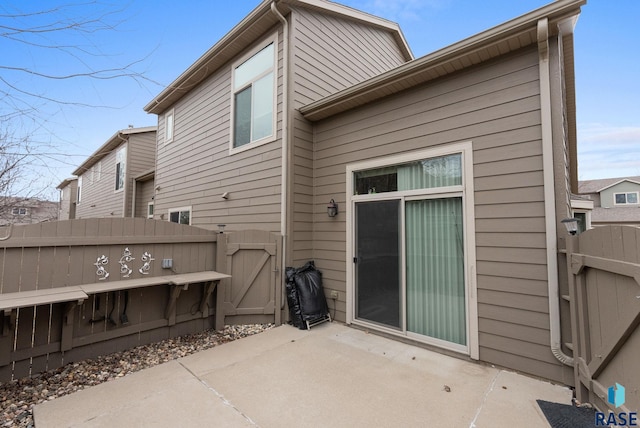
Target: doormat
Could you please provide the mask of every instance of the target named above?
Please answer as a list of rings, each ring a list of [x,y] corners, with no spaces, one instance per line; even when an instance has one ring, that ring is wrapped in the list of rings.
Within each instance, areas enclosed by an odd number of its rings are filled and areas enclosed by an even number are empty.
[[[595,410],[592,408],[580,407],[541,400],[536,400],[540,408],[544,414],[552,428],[576,428],[589,427],[591,428],[595,426]]]

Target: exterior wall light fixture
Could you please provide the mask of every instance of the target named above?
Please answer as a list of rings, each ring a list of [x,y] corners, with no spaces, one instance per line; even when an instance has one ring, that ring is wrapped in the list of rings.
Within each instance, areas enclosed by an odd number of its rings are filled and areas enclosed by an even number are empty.
[[[576,235],[576,234],[578,230],[578,223],[579,219],[575,218],[566,218],[560,221],[566,226],[567,232],[571,235]]]
[[[338,212],[338,206],[334,199],[331,199],[327,207],[327,213],[329,217],[333,217],[337,216]]]

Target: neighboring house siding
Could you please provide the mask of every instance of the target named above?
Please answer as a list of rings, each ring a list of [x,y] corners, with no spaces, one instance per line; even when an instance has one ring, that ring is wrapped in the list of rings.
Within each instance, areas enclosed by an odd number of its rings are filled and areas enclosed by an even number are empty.
[[[123,217],[123,190],[115,191],[116,169],[116,155],[119,149],[128,145],[125,142],[113,150],[100,160],[100,174],[98,174],[98,163],[81,174],[82,180],[80,201],[77,205],[76,210],[76,218],[111,217]],[[91,169],[94,168],[93,181]]]
[[[137,182],[136,186],[135,213],[135,217],[147,218],[148,203],[153,202],[154,192],[154,179],[149,179],[149,180]]]
[[[62,189],[61,188],[61,193],[62,197],[60,203],[58,218],[60,220],[67,220],[75,218],[75,208],[77,192],[77,181],[73,181]]]
[[[294,110],[292,118],[292,137],[293,164],[291,168],[291,219],[290,244],[292,248],[292,264],[297,267],[312,258],[313,202],[313,134],[312,125],[298,113],[297,109],[304,105],[374,76],[402,64],[405,60],[395,41],[389,32],[349,20],[294,7],[291,16],[292,64],[292,102]],[[330,200],[318,200],[326,205]]]
[[[159,189],[155,196],[155,218],[167,220],[168,209],[188,206],[192,207],[191,225],[217,230],[217,224],[227,224],[227,230],[256,229],[280,232],[281,176],[282,65],[282,36],[280,31],[278,37],[277,120],[276,127],[278,139],[273,141],[229,156],[229,148],[231,121],[231,66],[233,59],[172,106],[174,113],[174,126],[173,141],[165,143],[164,139],[165,131],[164,114],[159,115],[157,158],[155,182]],[[275,27],[264,34],[265,38],[248,47],[247,51],[261,43],[275,32]],[[228,200],[221,197],[224,192],[228,192]]]
[[[640,185],[638,184],[627,181],[623,181],[623,182],[608,188],[600,192],[600,206],[605,208],[618,207],[622,206],[630,208],[633,207],[637,209],[640,205],[638,204],[632,204],[616,205],[614,202],[614,195],[617,193],[640,192]]]
[[[346,265],[345,220],[345,192],[346,166],[352,163],[457,142],[472,141],[473,147],[480,360],[563,381],[565,373],[549,349],[549,315],[545,233],[542,148],[541,140],[538,53],[534,47],[396,95],[316,124],[314,151],[315,165],[314,246],[313,257],[323,274],[324,286],[329,290],[338,290],[340,297],[336,311],[337,320],[345,320]],[[339,218],[327,218],[326,203],[333,198],[342,206]]]
[[[127,153],[126,178],[125,191],[126,189],[126,201],[125,205],[126,209],[125,216],[128,217],[134,215],[131,211],[133,194],[133,178],[155,167],[155,156],[156,136],[156,132],[146,132],[148,133],[133,134],[129,136],[129,141]]]

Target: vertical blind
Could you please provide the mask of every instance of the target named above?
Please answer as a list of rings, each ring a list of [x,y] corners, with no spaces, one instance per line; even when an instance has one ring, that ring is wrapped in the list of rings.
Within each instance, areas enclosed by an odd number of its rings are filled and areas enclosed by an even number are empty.
[[[416,333],[466,346],[466,329],[463,245],[462,199],[454,198],[407,201],[405,209],[406,221],[406,268],[407,330]]]

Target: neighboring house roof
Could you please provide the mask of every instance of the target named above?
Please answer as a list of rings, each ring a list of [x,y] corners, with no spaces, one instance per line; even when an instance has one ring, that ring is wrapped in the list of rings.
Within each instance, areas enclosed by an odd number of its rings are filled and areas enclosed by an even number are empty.
[[[77,177],[70,177],[72,178],[67,178],[62,181],[56,188],[61,190],[62,189],[66,187],[70,184],[75,181],[77,181]]]
[[[614,186],[624,181],[626,181],[637,184],[640,184],[640,176],[634,176],[630,177],[623,177],[600,179],[579,181],[579,193],[583,194],[587,194],[598,193],[609,188]]]
[[[640,207],[613,207],[609,208],[601,207],[597,207],[592,210],[591,219],[591,223],[636,223],[640,224]]]
[[[573,18],[574,24],[581,6],[585,4],[587,0],[559,0],[541,8],[454,44],[392,69],[377,76],[321,99],[299,109],[308,120],[319,120],[421,84],[447,75],[507,53],[538,42],[538,21],[548,17],[550,31],[557,33],[557,25],[568,18]],[[565,52],[565,63],[573,69],[573,56],[571,52]],[[570,87],[573,92],[573,80]]]
[[[270,28],[279,23],[278,19],[271,9],[272,4],[277,5],[281,14],[287,14],[290,10],[290,6],[307,8],[374,26],[389,31],[395,39],[407,61],[412,60],[413,55],[398,25],[393,22],[335,3],[322,0],[264,0],[238,24],[233,28],[173,82],[143,108],[146,112],[160,114],[172,105],[201,82],[235,57]]]
[[[150,127],[134,128],[129,128],[118,131],[111,137],[99,148],[82,163],[76,170],[71,173],[74,175],[79,176],[86,172],[94,165],[125,141],[129,135],[151,132],[155,132],[157,130],[157,126],[148,126]]]

